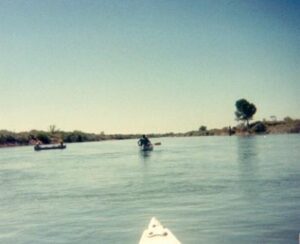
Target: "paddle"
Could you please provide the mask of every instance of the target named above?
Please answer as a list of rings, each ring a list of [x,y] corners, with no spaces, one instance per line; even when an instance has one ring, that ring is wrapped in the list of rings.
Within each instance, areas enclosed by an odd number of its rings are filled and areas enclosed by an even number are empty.
[[[155,143],[153,144],[157,146],[161,145],[161,142],[157,142]]]

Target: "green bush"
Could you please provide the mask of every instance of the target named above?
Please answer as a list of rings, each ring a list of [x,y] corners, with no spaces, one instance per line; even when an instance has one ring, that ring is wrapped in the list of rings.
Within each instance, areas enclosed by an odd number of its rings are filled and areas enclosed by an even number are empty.
[[[250,131],[252,132],[259,133],[264,133],[268,130],[267,129],[266,125],[262,122],[258,121],[259,122],[256,122],[252,124],[251,125]]]
[[[50,137],[47,133],[43,132],[39,132],[36,136],[36,138],[42,142],[43,144],[47,144],[51,143],[51,141]]]

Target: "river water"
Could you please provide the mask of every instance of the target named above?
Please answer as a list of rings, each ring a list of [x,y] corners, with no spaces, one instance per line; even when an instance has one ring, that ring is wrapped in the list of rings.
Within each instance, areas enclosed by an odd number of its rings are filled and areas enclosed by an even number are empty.
[[[147,225],[151,217],[155,216],[174,233],[183,244],[218,243],[297,243],[300,230],[300,135],[268,135],[248,137],[213,137],[167,138],[152,139],[154,143],[160,141],[163,145],[155,147],[154,151],[146,154],[139,152],[135,140],[110,141],[76,144],[68,144],[67,150],[56,150],[35,152],[32,147],[5,148],[0,150],[0,243],[28,243],[32,244],[57,243],[95,243],[107,244],[118,243],[123,244],[138,243],[143,230]]]

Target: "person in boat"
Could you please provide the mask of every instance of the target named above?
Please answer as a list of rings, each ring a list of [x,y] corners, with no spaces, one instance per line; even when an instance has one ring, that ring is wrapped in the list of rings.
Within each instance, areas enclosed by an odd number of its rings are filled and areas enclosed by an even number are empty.
[[[35,145],[35,148],[40,148],[41,143],[42,142],[38,140]]]
[[[60,147],[64,147],[64,143],[62,139],[60,142]]]
[[[139,139],[138,144],[140,146],[147,146],[151,145],[151,141],[145,136],[147,135],[142,135],[142,138]]]

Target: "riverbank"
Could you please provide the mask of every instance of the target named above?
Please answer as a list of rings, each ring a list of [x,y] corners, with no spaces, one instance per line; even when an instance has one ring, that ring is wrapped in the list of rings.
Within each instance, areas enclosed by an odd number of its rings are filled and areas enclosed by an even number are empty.
[[[107,135],[103,133],[98,134],[92,133],[87,133],[80,131],[67,132],[63,131],[54,131],[50,132],[44,131],[32,130],[28,132],[13,132],[6,130],[0,130],[0,147],[11,147],[18,146],[35,145],[37,141],[39,141],[44,144],[59,143],[61,140],[67,143],[80,142],[87,142],[96,141],[113,140],[136,139],[142,136],[140,134],[111,134]],[[178,137],[201,136],[214,136],[237,135],[275,134],[300,133],[300,119],[292,119],[288,117],[281,121],[256,121],[250,124],[248,129],[244,124],[240,124],[234,127],[225,127],[221,129],[206,129],[206,126],[201,126],[199,130],[195,130],[182,133],[176,133],[172,132],[166,133],[156,133],[148,134],[149,138],[166,137]]]

